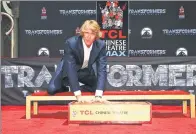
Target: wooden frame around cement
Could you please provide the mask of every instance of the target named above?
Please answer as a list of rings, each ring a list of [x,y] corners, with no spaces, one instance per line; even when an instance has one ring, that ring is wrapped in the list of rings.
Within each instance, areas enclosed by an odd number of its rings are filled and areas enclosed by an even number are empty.
[[[195,118],[195,95],[191,94],[185,95],[178,95],[172,94],[174,95],[107,95],[103,96],[104,99],[109,100],[146,100],[182,100],[182,110],[183,114],[187,114],[187,102],[189,99],[190,103],[190,116],[191,118]],[[72,101],[76,100],[75,96],[26,96],[26,119],[31,119],[31,106],[32,108],[31,102],[33,102],[33,114],[37,115],[38,113],[38,101],[63,101],[67,100]],[[86,99],[92,99],[95,97],[93,96],[83,96],[85,100]]]

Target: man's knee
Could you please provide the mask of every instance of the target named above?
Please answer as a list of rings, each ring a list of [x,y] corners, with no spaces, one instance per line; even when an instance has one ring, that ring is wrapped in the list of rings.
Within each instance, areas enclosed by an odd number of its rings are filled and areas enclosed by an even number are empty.
[[[47,90],[48,94],[53,95],[55,94],[57,89],[53,86],[49,86]]]

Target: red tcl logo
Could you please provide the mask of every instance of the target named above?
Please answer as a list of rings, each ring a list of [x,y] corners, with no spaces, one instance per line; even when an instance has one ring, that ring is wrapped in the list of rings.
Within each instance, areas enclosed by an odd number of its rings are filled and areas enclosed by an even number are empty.
[[[81,115],[93,115],[93,112],[89,110],[80,110]]]

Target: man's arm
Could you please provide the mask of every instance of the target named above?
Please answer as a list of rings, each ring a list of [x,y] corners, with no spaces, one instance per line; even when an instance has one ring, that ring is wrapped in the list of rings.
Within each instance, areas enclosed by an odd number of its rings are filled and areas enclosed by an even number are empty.
[[[64,65],[63,69],[65,69],[62,71],[66,71],[67,76],[69,80],[71,91],[74,92],[75,96],[80,96],[81,94],[78,78],[77,70],[76,67],[76,63],[75,58],[72,52],[72,50],[69,45],[69,43],[67,40],[65,43],[63,61],[64,59]]]
[[[98,75],[97,87],[96,91],[95,96],[102,96],[105,86],[105,83],[107,79],[107,74],[106,70],[107,64],[106,47],[104,43],[104,46],[100,52],[99,56],[97,60],[97,77]]]

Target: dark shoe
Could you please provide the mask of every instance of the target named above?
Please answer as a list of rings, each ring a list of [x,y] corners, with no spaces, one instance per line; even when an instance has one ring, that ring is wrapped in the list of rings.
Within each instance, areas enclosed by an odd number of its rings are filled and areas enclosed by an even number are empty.
[[[64,87],[64,85],[62,88],[62,92],[69,92],[70,91],[68,86]]]
[[[69,92],[70,91],[69,88],[70,87],[68,82],[69,81],[64,79],[62,82],[62,90],[61,88],[62,92]]]

